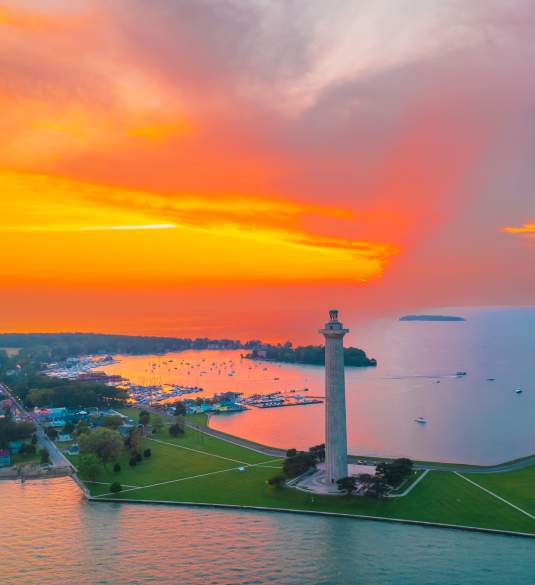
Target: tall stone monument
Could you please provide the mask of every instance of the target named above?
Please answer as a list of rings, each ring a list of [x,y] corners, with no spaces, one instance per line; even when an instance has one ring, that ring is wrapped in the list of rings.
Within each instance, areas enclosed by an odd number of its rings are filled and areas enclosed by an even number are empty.
[[[338,319],[338,311],[332,309],[329,313],[330,319],[320,331],[325,339],[325,393],[326,397],[325,410],[325,441],[326,449],[325,472],[328,484],[335,484],[337,480],[348,475],[346,419],[344,361],[343,338],[349,330],[344,328],[342,324]]]

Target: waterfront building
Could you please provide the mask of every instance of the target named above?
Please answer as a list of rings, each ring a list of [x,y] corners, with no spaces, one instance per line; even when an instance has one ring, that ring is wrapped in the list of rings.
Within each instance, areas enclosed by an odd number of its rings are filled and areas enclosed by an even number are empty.
[[[338,319],[338,311],[333,309],[329,313],[330,319],[320,331],[325,339],[325,444],[326,447],[325,476],[327,484],[335,484],[338,479],[348,476],[346,417],[345,390],[344,357],[343,339],[349,330],[344,328],[342,324]]]
[[[11,465],[11,456],[9,451],[5,449],[0,449],[0,467],[7,467]]]

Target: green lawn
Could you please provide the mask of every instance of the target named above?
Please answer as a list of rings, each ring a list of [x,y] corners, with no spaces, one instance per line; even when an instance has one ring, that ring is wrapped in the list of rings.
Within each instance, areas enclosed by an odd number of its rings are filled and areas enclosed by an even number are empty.
[[[121,473],[114,473],[111,466],[106,470],[102,468],[96,483],[87,483],[93,496],[108,494],[112,481],[119,481],[124,489],[117,497],[124,500],[133,499],[229,504],[334,512],[359,515],[367,515],[535,533],[535,521],[451,472],[432,471],[406,496],[379,501],[361,497],[319,496],[289,488],[273,488],[267,484],[267,480],[281,471],[281,460],[205,435],[194,429],[187,429],[185,436],[176,439],[170,436],[166,425],[159,434],[144,440],[143,448],[151,447],[152,456],[133,468],[128,465],[129,455],[125,454],[120,458]],[[533,511],[534,503],[531,487],[535,482],[535,466],[521,471],[496,474],[479,474],[467,476],[524,509]],[[410,481],[415,481],[419,475],[415,474]],[[130,411],[130,418],[138,418]],[[142,489],[133,489],[127,486],[135,486]],[[76,457],[71,458],[76,465]]]
[[[12,464],[14,465],[33,464],[40,463],[40,455],[38,447],[35,454],[16,454],[12,456]]]
[[[483,474],[472,474],[466,476],[480,485],[502,497],[530,513],[535,516],[535,466],[531,466],[526,468],[505,473]]]

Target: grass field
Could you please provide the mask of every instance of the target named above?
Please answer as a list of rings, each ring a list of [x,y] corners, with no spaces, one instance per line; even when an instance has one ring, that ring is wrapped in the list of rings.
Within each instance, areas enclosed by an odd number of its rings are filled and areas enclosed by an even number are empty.
[[[461,476],[447,471],[430,471],[407,496],[379,501],[363,497],[331,496],[319,496],[288,488],[273,488],[266,483],[268,479],[281,471],[282,460],[205,435],[194,429],[187,429],[185,436],[172,439],[165,426],[160,433],[144,440],[143,448],[151,447],[152,456],[133,468],[128,465],[129,455],[125,453],[120,460],[122,471],[116,474],[110,469],[102,469],[96,483],[86,482],[93,496],[103,496],[109,493],[109,486],[114,480],[122,483],[123,491],[115,497],[125,500],[132,499],[175,501],[269,507],[375,516],[535,533],[535,520],[480,488],[480,485],[529,513],[535,513],[535,504],[532,487],[535,482],[535,466],[519,471],[495,474],[473,474],[465,476],[479,484],[472,485]],[[136,418],[138,414],[129,410],[130,418]]]

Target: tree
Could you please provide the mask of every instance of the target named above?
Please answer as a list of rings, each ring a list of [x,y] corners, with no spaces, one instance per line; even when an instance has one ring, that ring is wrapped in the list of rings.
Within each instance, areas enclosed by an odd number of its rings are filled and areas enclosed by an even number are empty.
[[[33,445],[37,444],[38,438],[37,440],[37,436],[34,432],[34,434],[32,434],[31,439],[31,444]]]
[[[369,496],[377,499],[381,499],[386,496],[389,490],[388,484],[381,477],[375,476],[369,483],[364,493]]]
[[[286,481],[286,477],[282,474],[278,474],[268,480],[268,484],[274,487],[279,488],[283,487]]]
[[[162,429],[164,425],[164,423],[161,417],[156,417],[153,421],[153,433],[159,434]]]
[[[45,432],[49,439],[54,440],[57,438],[58,434],[58,433],[56,429],[52,427],[47,427]]]
[[[141,429],[136,427],[130,430],[127,439],[125,440],[125,444],[131,451],[136,452],[141,450],[143,439],[143,435]]]
[[[173,437],[177,437],[184,434],[184,430],[183,429],[179,424],[175,423],[169,426],[169,434]]]
[[[150,458],[152,454],[151,450],[152,449],[148,448],[144,450],[143,454],[145,458]]]
[[[187,413],[187,409],[183,402],[181,401],[180,401],[175,404],[174,416],[185,416]]]
[[[43,449],[40,450],[40,458],[41,464],[47,464],[49,461],[49,454],[47,450],[43,448]]]
[[[142,457],[141,452],[140,454],[139,452],[134,455],[137,463],[140,463],[142,461]]]
[[[101,418],[101,424],[103,427],[115,430],[120,427],[123,423],[123,418],[119,415],[106,415]]]
[[[321,444],[319,445],[313,446],[309,448],[309,453],[313,454],[319,463],[325,461],[325,444]]]
[[[297,454],[297,450],[294,448],[290,448],[292,449],[288,449],[286,453],[286,457],[295,457]]]
[[[5,449],[10,441],[23,440],[29,438],[35,430],[33,423],[23,422],[18,423],[7,419],[0,419],[0,448]]]
[[[77,430],[78,435],[85,434],[89,433],[89,429],[90,431],[88,424],[84,421],[83,420],[78,423]]]
[[[185,417],[183,416],[176,416],[175,419],[175,424],[176,424],[180,427],[183,432],[185,432]]]
[[[291,478],[299,476],[315,466],[316,460],[314,456],[309,453],[299,452],[296,456],[286,458],[283,465],[283,471],[286,476]]]
[[[118,482],[113,482],[110,486],[110,492],[113,493],[118,493],[122,491],[122,487],[120,483]]]
[[[123,440],[121,436],[118,432],[102,427],[97,429],[89,434],[81,436],[79,441],[81,453],[94,453],[105,467],[111,461],[117,459],[123,449]]]
[[[338,479],[336,483],[337,483],[339,491],[342,491],[349,495],[353,494],[356,488],[356,484],[357,482],[356,478],[352,476],[349,476]]]
[[[62,433],[69,434],[70,434],[74,431],[75,427],[73,423],[71,422],[66,422],[62,430]]]
[[[410,459],[404,458],[400,458],[388,463],[381,463],[377,465],[376,471],[376,475],[382,478],[389,486],[396,487],[413,472],[413,463]]]
[[[147,410],[142,410],[139,414],[139,423],[145,427],[146,426],[150,423],[150,414]]]
[[[95,481],[99,474],[100,470],[100,463],[98,457],[92,453],[88,453],[80,456],[79,461],[77,466],[78,470],[82,476],[86,477],[89,481]]]
[[[113,470],[116,474],[117,473],[121,472],[121,467],[120,463],[116,462],[114,465]]]
[[[35,454],[36,450],[36,449],[35,445],[30,443],[31,444],[25,444],[21,447],[20,452],[22,454],[26,454],[30,455]]]

